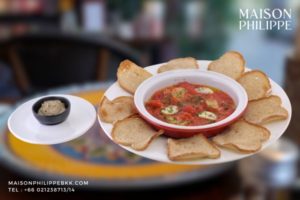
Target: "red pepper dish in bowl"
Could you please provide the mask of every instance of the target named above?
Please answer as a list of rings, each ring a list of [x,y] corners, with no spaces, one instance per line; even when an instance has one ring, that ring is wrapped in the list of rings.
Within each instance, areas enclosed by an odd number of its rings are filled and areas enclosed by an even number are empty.
[[[163,73],[148,79],[141,84],[135,93],[134,100],[137,110],[144,119],[158,129],[163,129],[168,137],[181,138],[190,137],[198,133],[202,133],[207,137],[215,135],[227,126],[231,124],[239,118],[245,110],[248,102],[247,94],[241,85],[234,80],[218,73],[208,71],[193,70],[177,71]]]

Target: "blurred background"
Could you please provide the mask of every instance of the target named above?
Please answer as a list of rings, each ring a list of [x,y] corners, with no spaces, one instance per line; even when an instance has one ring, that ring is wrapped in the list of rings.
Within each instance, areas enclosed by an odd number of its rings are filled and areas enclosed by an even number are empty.
[[[3,126],[1,144],[0,197],[19,199],[22,195],[7,193],[7,180],[48,179],[54,178],[61,179],[77,178],[90,180],[92,189],[87,192],[98,192],[107,197],[114,199],[138,195],[143,191],[154,197],[158,190],[165,198],[180,199],[300,199],[300,180],[297,171],[299,167],[298,154],[300,143],[300,103],[300,0],[229,0],[225,1],[217,0],[129,0],[125,1],[117,0],[0,0],[0,116]],[[287,131],[279,142],[265,152],[241,161],[219,166],[176,166],[158,163],[137,157],[122,150],[100,135],[101,129],[97,125],[84,137],[66,144],[43,147],[25,144],[13,137],[5,127],[6,121],[15,104],[35,95],[58,91],[77,94],[86,98],[96,105],[103,92],[116,78],[116,70],[120,61],[129,58],[143,67],[167,61],[177,57],[191,56],[201,60],[214,60],[229,50],[236,50],[243,54],[249,68],[262,70],[285,89],[292,103],[293,111],[292,121]],[[292,31],[239,31],[239,8],[292,8]],[[145,167],[139,176],[125,174],[130,170],[134,170],[136,166]],[[71,157],[76,161],[72,167],[68,165],[58,156]],[[94,174],[81,172],[91,169],[83,164],[99,165]],[[118,175],[99,173],[111,166],[110,170],[120,170]],[[38,152],[50,153],[54,158],[48,160]],[[75,198],[85,195],[87,189],[81,188],[80,193]],[[22,194],[23,200],[31,197]],[[117,194],[112,191],[123,189]],[[95,144],[95,138],[102,141]],[[158,173],[148,173],[154,170]]]

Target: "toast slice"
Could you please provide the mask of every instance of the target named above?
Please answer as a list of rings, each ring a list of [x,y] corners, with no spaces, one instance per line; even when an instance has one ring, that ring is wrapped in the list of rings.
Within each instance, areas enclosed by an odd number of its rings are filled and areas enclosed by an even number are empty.
[[[214,137],[213,140],[218,146],[230,149],[238,152],[245,153],[252,153],[257,151],[261,149],[262,145],[262,143],[268,140],[270,136],[270,134],[269,130],[261,126],[250,123],[244,120],[239,120],[230,126],[222,133]]]
[[[124,96],[118,97],[111,101],[105,96],[104,96],[100,104],[99,109],[99,115],[102,121],[109,123],[113,123],[119,120],[121,120],[129,116],[137,113],[137,111],[135,108],[134,104],[133,97],[128,96]]]
[[[247,93],[249,101],[259,99],[265,97],[266,97],[270,94],[271,90],[271,87],[269,79],[265,73],[261,71],[257,70],[253,70],[243,74],[241,78],[238,79],[238,82],[243,86]]]
[[[119,85],[125,90],[132,94],[136,91],[137,88],[143,81],[152,76],[153,75],[141,67],[129,60],[125,60],[121,62],[117,71],[117,77]]]
[[[280,97],[272,95],[273,96],[266,97],[258,100],[254,100],[249,102],[246,110],[243,116],[246,121],[256,124],[264,124],[272,121],[285,119],[288,117],[288,113],[286,109],[281,106],[281,101]]]
[[[146,149],[150,144],[153,139],[157,137],[163,133],[162,129],[158,131],[155,130],[143,120],[143,119],[136,115],[116,122],[114,125],[112,132],[112,137],[115,142],[122,145],[129,146],[133,149],[136,150],[140,151]]]
[[[182,69],[198,69],[199,67],[196,59],[191,57],[187,57],[183,58],[179,58],[173,59],[168,62],[160,67],[159,68],[157,72],[160,73],[167,71]]]
[[[243,57],[239,52],[233,51],[228,51],[218,59],[214,61],[211,62],[208,67],[208,70],[218,72],[230,77],[236,80],[237,79],[244,73],[245,67],[245,61]]]
[[[168,156],[170,160],[177,161],[191,160],[195,159],[210,158],[216,158],[220,157],[220,151],[205,137],[201,134],[199,134],[189,138],[179,139],[173,139],[169,138],[167,141],[168,148]]]

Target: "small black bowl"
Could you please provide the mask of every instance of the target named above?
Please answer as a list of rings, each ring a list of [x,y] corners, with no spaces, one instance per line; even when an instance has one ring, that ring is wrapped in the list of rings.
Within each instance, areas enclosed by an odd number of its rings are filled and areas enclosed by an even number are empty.
[[[42,98],[35,103],[34,104],[32,108],[34,116],[41,124],[48,125],[55,125],[61,123],[66,120],[70,112],[71,105],[70,104],[69,100],[63,97],[51,96],[43,98]],[[43,116],[38,114],[39,109],[40,109],[43,102],[47,101],[50,100],[59,100],[63,103],[65,107],[65,111],[57,115],[49,116]]]

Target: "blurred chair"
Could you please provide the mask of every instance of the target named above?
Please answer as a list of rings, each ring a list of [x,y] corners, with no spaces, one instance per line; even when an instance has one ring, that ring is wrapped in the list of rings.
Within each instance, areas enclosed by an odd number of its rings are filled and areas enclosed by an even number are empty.
[[[81,35],[61,33],[41,33],[25,35],[13,38],[6,42],[6,47],[8,50],[8,57],[18,85],[21,91],[25,95],[49,88],[72,84],[77,84],[94,81],[102,81],[108,79],[108,74],[116,71],[119,62],[123,59],[130,59],[139,64],[140,62],[138,53],[132,49],[107,37],[100,35]]]

